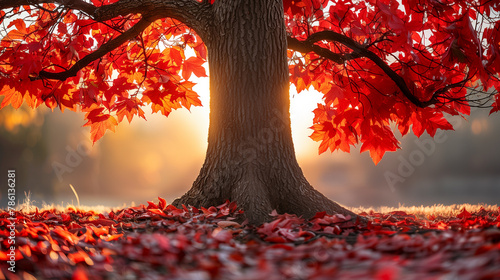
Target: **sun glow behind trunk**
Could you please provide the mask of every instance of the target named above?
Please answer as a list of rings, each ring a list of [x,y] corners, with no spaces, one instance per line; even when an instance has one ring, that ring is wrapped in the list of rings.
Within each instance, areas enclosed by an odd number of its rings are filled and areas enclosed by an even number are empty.
[[[293,85],[290,88],[290,109],[292,132],[295,150],[298,158],[310,157],[317,154],[318,144],[309,138],[312,132],[310,128],[313,124],[314,115],[313,111],[322,100],[322,94],[316,91],[305,91],[299,94]],[[204,107],[198,107],[191,109],[191,116],[185,116],[190,119],[186,125],[188,128],[193,122],[200,140],[200,144],[206,149],[206,139],[208,131],[209,110],[209,102],[210,98],[208,77],[195,79],[197,84],[194,88],[199,95]],[[174,115],[182,112],[173,112]]]
[[[322,102],[322,94],[314,90],[308,91],[304,91],[298,95],[294,86],[290,86],[290,107],[292,134],[296,154],[299,159],[316,155],[318,150],[318,144],[308,137],[313,133],[310,128],[313,124],[314,115],[313,110],[317,108],[317,104]]]
[[[317,108],[317,104],[322,102],[322,94],[314,90],[306,90],[299,94],[297,92],[294,85],[290,85],[290,112],[291,118],[292,136],[297,157],[301,159],[314,157],[317,153],[319,144],[313,141],[309,138],[313,130],[309,129],[313,124],[314,115],[313,110]],[[210,110],[209,105],[210,101],[209,78],[196,78],[191,79],[197,84],[193,89],[198,93],[203,106],[201,107],[193,107],[190,114],[184,110],[178,110],[178,112],[173,112],[172,115],[183,114],[186,118],[186,127],[191,127],[194,123],[194,128],[199,136],[200,144],[203,150],[206,150],[207,144],[206,140],[208,134],[209,118]],[[187,47],[186,52],[186,56],[194,56],[194,51]],[[210,76],[208,64],[204,64],[207,76]]]

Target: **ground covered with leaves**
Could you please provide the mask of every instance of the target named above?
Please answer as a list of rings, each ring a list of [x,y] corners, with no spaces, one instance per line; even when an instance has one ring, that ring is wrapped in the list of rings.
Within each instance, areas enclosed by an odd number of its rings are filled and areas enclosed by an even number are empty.
[[[429,215],[423,216],[400,211],[394,211],[381,214],[373,211],[362,213],[369,221],[362,223],[343,216],[320,213],[308,221],[291,215],[275,215],[272,222],[255,227],[239,221],[242,214],[234,203],[226,203],[220,206],[200,209],[184,207],[177,209],[160,198],[158,202],[101,213],[70,207],[64,210],[0,211],[0,278],[15,279],[265,279],[413,279],[500,279],[500,214],[498,208],[478,209],[469,212],[465,207],[452,216]],[[11,214],[15,216],[15,273],[9,271],[9,238],[12,228]]]

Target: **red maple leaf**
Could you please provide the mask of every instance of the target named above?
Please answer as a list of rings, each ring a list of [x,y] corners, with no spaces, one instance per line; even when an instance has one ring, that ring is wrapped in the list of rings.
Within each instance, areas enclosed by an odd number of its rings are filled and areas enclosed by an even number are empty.
[[[105,108],[94,106],[87,110],[87,113],[85,117],[88,121],[83,126],[91,126],[91,139],[94,143],[98,140],[105,134],[106,130],[110,130],[114,132],[116,127],[118,123],[114,117],[109,114],[102,113]]]
[[[202,66],[205,62],[202,58],[196,57],[191,57],[184,61],[184,62],[182,70],[182,76],[185,80],[189,79],[192,73],[193,73],[198,77],[207,77],[206,72],[204,67]]]

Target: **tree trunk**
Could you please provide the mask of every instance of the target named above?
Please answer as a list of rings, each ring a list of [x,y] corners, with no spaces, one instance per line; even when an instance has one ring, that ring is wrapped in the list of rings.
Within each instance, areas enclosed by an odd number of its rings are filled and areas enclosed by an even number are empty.
[[[204,39],[208,49],[210,77],[210,120],[207,155],[203,166],[198,177],[189,191],[173,203],[178,206],[182,204],[205,207],[222,204],[227,200],[236,201],[251,223],[258,224],[269,220],[271,211],[275,209],[280,213],[290,213],[309,218],[319,211],[355,215],[327,198],[310,186],[297,163],[291,135],[289,104],[289,84],[286,37],[282,0],[218,0],[213,4],[214,19],[208,37]]]

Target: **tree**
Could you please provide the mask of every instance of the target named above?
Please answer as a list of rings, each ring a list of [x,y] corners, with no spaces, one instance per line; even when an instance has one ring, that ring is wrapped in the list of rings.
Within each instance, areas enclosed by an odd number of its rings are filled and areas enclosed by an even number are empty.
[[[320,143],[319,152],[341,150],[349,153],[351,145],[361,144],[361,151],[368,151],[376,164],[386,152],[400,148],[393,131],[397,129],[404,136],[411,129],[418,137],[426,131],[433,137],[437,129],[453,129],[443,114],[468,116],[471,106],[491,107],[491,113],[500,110],[499,82],[500,60],[500,6],[497,1],[479,0],[401,0],[332,1],[318,0],[253,0],[161,0],[0,0],[1,20],[8,27],[0,46],[0,86],[3,97],[1,108],[9,104],[16,109],[24,102],[35,109],[44,103],[47,107],[83,111],[94,142],[126,118],[129,122],[136,116],[144,118],[143,107],[148,106],[167,117],[175,109],[201,105],[189,79],[206,75],[203,65],[209,58],[211,109],[206,160],[192,188],[174,203],[205,207],[222,203],[227,199],[237,201],[251,222],[258,223],[267,220],[272,210],[310,217],[320,211],[355,215],[312,188],[304,177],[295,157],[290,128],[288,89],[290,81],[300,91],[311,87],[324,94],[324,101],[315,111],[312,139]],[[194,56],[187,57],[186,46],[194,50]]]

